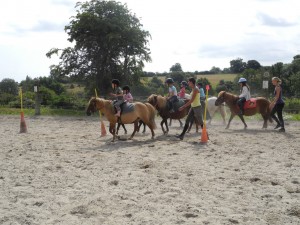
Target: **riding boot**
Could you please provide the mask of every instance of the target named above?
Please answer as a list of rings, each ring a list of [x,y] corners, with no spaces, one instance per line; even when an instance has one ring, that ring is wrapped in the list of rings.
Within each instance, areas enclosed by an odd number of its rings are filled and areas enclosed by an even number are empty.
[[[176,137],[182,140],[183,140],[185,134],[189,127],[189,124],[185,124],[185,125],[181,134],[180,135],[176,135]]]

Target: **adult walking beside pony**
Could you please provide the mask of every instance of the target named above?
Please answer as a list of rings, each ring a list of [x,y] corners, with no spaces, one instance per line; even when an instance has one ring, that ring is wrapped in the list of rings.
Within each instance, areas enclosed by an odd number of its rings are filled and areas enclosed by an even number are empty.
[[[272,79],[272,83],[275,87],[274,94],[275,96],[270,106],[271,112],[271,116],[277,123],[276,127],[274,129],[280,128],[279,131],[280,132],[285,132],[284,123],[282,113],[283,109],[285,104],[282,97],[282,89],[281,84],[282,80],[277,77],[273,77]],[[278,119],[275,114],[275,113],[277,113]]]
[[[182,140],[183,140],[184,136],[187,131],[192,120],[194,120],[196,124],[200,125],[201,127],[202,128],[203,128],[203,124],[202,111],[200,100],[200,93],[199,89],[196,85],[196,80],[193,78],[189,78],[188,83],[189,86],[192,90],[191,94],[191,98],[189,101],[179,108],[179,111],[181,111],[190,106],[191,106],[188,113],[183,130],[181,134],[176,136],[178,138]]]

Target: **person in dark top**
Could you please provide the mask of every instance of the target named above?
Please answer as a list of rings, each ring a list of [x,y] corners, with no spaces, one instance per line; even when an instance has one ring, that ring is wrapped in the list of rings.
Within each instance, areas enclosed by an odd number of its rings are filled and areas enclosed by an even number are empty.
[[[113,102],[114,107],[116,108],[117,112],[115,115],[115,116],[120,117],[121,110],[120,106],[124,101],[122,88],[120,86],[120,81],[117,79],[113,79],[111,83],[112,83],[113,93],[111,93],[109,94],[115,98]]]
[[[271,112],[271,116],[277,123],[276,127],[274,129],[280,128],[279,131],[280,132],[285,132],[285,130],[283,118],[282,114],[285,103],[282,97],[282,89],[281,85],[282,81],[277,77],[273,77],[272,79],[272,83],[275,87],[274,94],[275,96],[273,100],[270,105]],[[277,116],[274,114],[277,113]]]

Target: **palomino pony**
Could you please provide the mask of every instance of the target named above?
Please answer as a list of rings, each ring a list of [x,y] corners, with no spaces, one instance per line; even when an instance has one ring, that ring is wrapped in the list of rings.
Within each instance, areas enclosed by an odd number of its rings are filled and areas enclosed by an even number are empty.
[[[270,111],[269,107],[270,103],[266,98],[262,97],[258,97],[256,98],[251,98],[249,101],[245,102],[244,111],[244,115],[247,116],[251,116],[255,114],[260,113],[262,116],[264,120],[263,128],[267,128],[267,121],[273,122],[270,116]],[[242,115],[239,114],[240,110],[238,106],[237,105],[237,101],[239,97],[230,93],[223,91],[221,91],[218,95],[218,97],[215,103],[216,107],[224,102],[225,102],[228,107],[230,108],[231,114],[226,129],[228,129],[230,125],[230,123],[235,115],[239,116],[244,125],[244,129],[246,129],[247,125]]]
[[[152,138],[153,139],[155,135],[153,130],[156,128],[155,120],[155,116],[156,112],[153,106],[149,104],[146,104],[139,102],[122,104],[121,108],[122,112],[121,113],[120,122],[115,115],[115,109],[111,101],[100,98],[91,97],[86,112],[88,116],[97,111],[100,110],[108,120],[110,124],[109,127],[109,131],[113,136],[113,141],[115,141],[116,136],[116,123],[129,124],[134,123],[134,130],[130,138],[131,140],[138,129],[138,123],[141,119],[151,130]],[[124,106],[127,107],[128,108],[124,108]]]
[[[148,97],[148,102],[155,107],[159,114],[162,118],[161,125],[162,130],[164,134],[167,134],[169,131],[167,120],[168,118],[175,119],[181,119],[183,118],[187,115],[190,108],[191,107],[186,107],[184,110],[180,111],[175,111],[174,113],[170,113],[167,106],[167,98],[163,96],[154,94],[153,94]],[[184,100],[186,101],[179,101],[175,103],[174,104],[175,107],[179,107],[186,103],[189,100]],[[164,128],[163,124],[165,124],[166,130]]]

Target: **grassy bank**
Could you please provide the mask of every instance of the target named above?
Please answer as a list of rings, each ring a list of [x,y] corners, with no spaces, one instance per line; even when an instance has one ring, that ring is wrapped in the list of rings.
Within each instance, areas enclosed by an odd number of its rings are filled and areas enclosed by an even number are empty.
[[[41,107],[40,111],[41,115],[48,116],[85,116],[85,111],[74,110],[66,109],[53,109],[46,107]],[[20,108],[14,108],[0,107],[0,115],[19,115],[20,113]],[[35,114],[35,109],[30,109],[24,108],[26,109],[23,109],[25,115],[30,116],[36,115]]]

